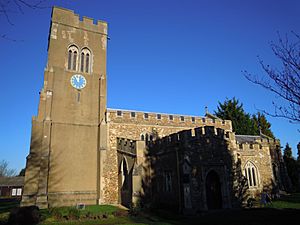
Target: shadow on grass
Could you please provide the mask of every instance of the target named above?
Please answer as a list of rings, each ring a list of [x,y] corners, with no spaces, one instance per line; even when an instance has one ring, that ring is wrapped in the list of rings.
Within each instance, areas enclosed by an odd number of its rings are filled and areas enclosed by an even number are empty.
[[[0,213],[5,213],[10,212],[10,210],[16,207],[19,207],[20,205],[20,199],[6,198],[8,199],[0,199]]]
[[[280,209],[262,208],[257,209],[250,209],[228,210],[224,210],[208,212],[201,215],[193,216],[185,217],[187,216],[181,216],[168,214],[165,214],[165,212],[153,214],[158,217],[157,221],[165,222],[166,224],[183,225],[189,224],[190,225],[198,224],[205,225],[261,225],[270,224],[274,225],[291,224],[299,224],[300,218],[300,209]],[[138,220],[132,220],[138,222]]]
[[[45,224],[57,225],[61,224],[68,225],[77,225],[82,224],[89,225],[112,224],[124,224],[141,225],[145,224],[150,225],[168,225],[172,224],[177,225],[195,225],[193,224],[210,225],[220,224],[223,225],[268,225],[299,224],[300,218],[300,209],[282,208],[268,208],[270,207],[263,208],[241,209],[221,210],[206,212],[202,212],[201,214],[194,216],[187,216],[175,214],[164,210],[157,210],[151,213],[139,212],[137,216],[127,216],[127,214],[114,214],[118,208],[109,205],[107,206],[87,206],[86,211],[88,211],[92,214],[105,213],[108,218],[97,220],[93,220],[85,221],[87,220],[73,221],[60,221],[50,220],[42,222],[41,224]],[[287,206],[290,204],[300,203],[300,193],[284,196],[279,200],[285,202]],[[9,212],[13,207],[18,206],[18,202],[2,202],[0,205],[1,212]],[[40,213],[49,218],[50,214],[45,212],[42,209]]]
[[[277,200],[293,203],[300,203],[300,193],[292,193],[294,194],[290,194],[282,195],[280,199]]]

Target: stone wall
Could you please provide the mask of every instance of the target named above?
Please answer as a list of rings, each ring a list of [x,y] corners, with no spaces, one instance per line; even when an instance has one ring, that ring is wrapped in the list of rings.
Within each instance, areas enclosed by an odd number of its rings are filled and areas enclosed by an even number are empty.
[[[233,160],[232,152],[228,147],[227,142],[228,140],[224,134],[224,130],[217,128],[217,132],[215,132],[215,127],[205,125],[204,129],[199,128],[181,131],[149,144],[149,156],[148,158],[151,162],[151,167],[153,171],[153,195],[152,199],[157,199],[157,203],[160,207],[165,206],[169,209],[178,209],[180,212],[188,210],[195,212],[208,209],[209,205],[206,198],[206,177],[213,171],[218,175],[221,187],[222,202],[220,207],[225,208],[231,208],[232,196],[232,175]],[[165,191],[163,187],[165,183],[164,171],[171,171],[172,181],[172,192]]]
[[[252,163],[256,167],[257,171],[257,184],[252,186],[251,187],[248,181],[249,188],[248,192],[251,197],[255,197],[259,195],[263,189],[270,191],[273,187],[274,182],[275,180],[273,176],[272,161],[270,153],[270,145],[269,140],[263,138],[255,139],[255,142],[251,143],[237,143],[237,155],[241,162],[241,166],[242,172],[245,177],[245,168],[248,162]]]
[[[221,128],[227,131],[232,131],[231,121],[225,120],[212,119],[204,117],[188,116],[169,114],[155,113],[133,111],[112,109],[107,109],[108,136],[109,140],[106,161],[105,163],[103,176],[105,187],[103,194],[104,201],[108,203],[118,203],[118,183],[117,150],[117,138],[124,138],[134,140],[141,140],[143,134],[145,140],[147,136],[149,140],[157,136],[161,138],[180,131],[198,127],[202,127],[206,125],[213,125],[217,128]],[[172,121],[170,115],[174,116]],[[145,114],[149,116],[145,119]]]

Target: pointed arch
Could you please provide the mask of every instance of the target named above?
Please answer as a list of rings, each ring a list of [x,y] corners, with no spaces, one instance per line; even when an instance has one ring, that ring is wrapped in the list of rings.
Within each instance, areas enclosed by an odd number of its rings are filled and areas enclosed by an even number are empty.
[[[128,178],[129,174],[128,167],[128,163],[126,159],[126,157],[123,157],[121,162],[120,165],[119,169],[119,173],[121,176],[121,185],[122,189],[125,189],[125,191],[128,187]]]
[[[78,53],[79,51],[77,46],[73,44],[69,46],[67,52],[68,56],[67,57],[67,69],[70,70],[77,71],[78,67],[78,56],[79,58]]]
[[[81,62],[80,67],[80,71],[86,73],[91,73],[92,69],[92,62],[91,64],[92,55],[90,49],[86,47],[82,48],[80,56],[81,57],[80,64]]]
[[[247,161],[244,168],[243,172],[245,177],[247,178],[249,188],[253,188],[258,187],[258,186],[260,182],[259,176],[259,172],[257,166],[251,161]]]

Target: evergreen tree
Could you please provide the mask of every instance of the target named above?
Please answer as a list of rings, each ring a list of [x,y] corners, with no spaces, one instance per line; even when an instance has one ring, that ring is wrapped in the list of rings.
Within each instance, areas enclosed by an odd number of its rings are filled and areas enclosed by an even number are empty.
[[[252,115],[252,120],[254,128],[254,130],[255,134],[259,134],[262,133],[272,138],[275,138],[273,133],[270,128],[271,128],[271,125],[267,120],[264,114],[263,114],[259,112],[256,114]]]
[[[231,120],[232,122],[233,131],[237,134],[244,135],[259,135],[262,133],[272,138],[275,138],[271,130],[271,124],[267,120],[264,114],[258,112],[257,114],[251,115],[245,112],[243,108],[243,104],[241,103],[235,97],[231,100],[226,99],[223,104],[219,102],[219,106],[217,107],[217,111],[214,112],[216,116],[222,119],[227,120]]]
[[[22,168],[24,169],[20,169],[22,170],[20,171],[18,176],[25,176],[25,168]]]
[[[225,120],[231,120],[232,122],[233,131],[237,134],[246,134],[251,135],[255,134],[253,123],[249,114],[245,113],[244,109],[243,108],[243,104],[239,102],[240,101],[235,98],[234,98],[230,100],[226,99],[223,104],[219,102],[219,106],[217,107],[217,111],[214,112],[216,116]]]
[[[287,142],[285,149],[284,148],[284,153],[283,157],[287,159],[290,158],[292,158],[292,150],[288,143]]]
[[[286,165],[287,171],[290,178],[293,186],[293,190],[295,191],[299,191],[300,189],[299,178],[298,169],[298,164],[294,157],[292,155],[292,150],[288,143],[287,143],[285,148],[284,151],[284,156],[283,154],[284,161]]]

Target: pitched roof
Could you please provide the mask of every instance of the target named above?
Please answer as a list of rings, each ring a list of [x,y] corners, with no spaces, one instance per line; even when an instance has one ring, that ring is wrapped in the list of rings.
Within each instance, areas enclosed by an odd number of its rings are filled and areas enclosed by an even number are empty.
[[[19,176],[17,177],[0,177],[0,186],[24,186],[24,176]]]
[[[257,142],[257,140],[261,139],[261,136],[249,135],[235,135],[236,139],[238,143],[245,143],[245,142],[249,143],[253,143]]]

